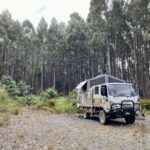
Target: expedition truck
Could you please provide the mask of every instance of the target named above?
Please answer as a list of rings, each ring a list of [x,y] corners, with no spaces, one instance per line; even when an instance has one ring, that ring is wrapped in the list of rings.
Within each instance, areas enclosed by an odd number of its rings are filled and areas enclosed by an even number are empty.
[[[83,111],[83,115],[85,119],[91,116],[98,116],[99,118],[100,123],[104,125],[105,124],[107,123],[109,119],[120,118],[124,118],[127,123],[132,125],[135,121],[135,117],[136,113],[140,108],[139,101],[139,97],[137,93],[136,95],[136,91],[134,85],[130,83],[127,83],[124,81],[115,77],[105,74],[103,74],[96,77],[82,82],[76,87],[77,93],[77,106]]]

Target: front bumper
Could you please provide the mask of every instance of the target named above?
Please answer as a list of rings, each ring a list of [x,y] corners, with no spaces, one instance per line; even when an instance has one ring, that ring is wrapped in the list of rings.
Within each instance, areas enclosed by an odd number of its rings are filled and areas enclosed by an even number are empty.
[[[121,103],[113,103],[111,106],[110,113],[109,111],[110,115],[113,115],[118,116],[116,115],[121,116],[129,115],[133,115],[137,112],[136,111],[140,110],[140,104],[138,103],[134,103],[133,101],[125,100],[120,104]]]

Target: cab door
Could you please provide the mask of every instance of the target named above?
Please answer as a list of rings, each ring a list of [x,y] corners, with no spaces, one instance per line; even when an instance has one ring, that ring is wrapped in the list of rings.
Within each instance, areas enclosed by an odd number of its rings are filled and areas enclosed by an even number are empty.
[[[95,107],[99,107],[100,105],[100,86],[95,86],[93,90],[93,104]]]
[[[106,85],[102,85],[100,90],[101,92],[101,104],[102,106],[106,104],[108,100],[107,87]]]

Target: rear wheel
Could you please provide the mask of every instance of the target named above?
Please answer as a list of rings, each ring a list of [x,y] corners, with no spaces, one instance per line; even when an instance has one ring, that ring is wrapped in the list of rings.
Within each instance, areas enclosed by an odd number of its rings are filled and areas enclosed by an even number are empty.
[[[99,115],[99,120],[102,125],[108,124],[107,123],[108,119],[104,110],[100,110]]]
[[[135,115],[128,115],[130,116],[125,116],[125,120],[127,123],[128,124],[133,124],[135,121]]]

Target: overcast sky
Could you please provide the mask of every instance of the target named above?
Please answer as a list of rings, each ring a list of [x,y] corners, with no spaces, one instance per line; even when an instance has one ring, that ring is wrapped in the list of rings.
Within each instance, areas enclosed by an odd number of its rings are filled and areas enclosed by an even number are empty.
[[[10,13],[11,13],[13,18],[22,22],[23,20],[28,19],[29,19],[36,27],[41,17],[43,16],[49,24],[53,17],[55,17],[59,22],[62,21],[67,23],[69,19],[70,14],[74,12],[78,12],[82,17],[86,19],[87,16],[89,11],[90,4],[90,0],[0,0],[0,12],[2,12],[4,10],[8,9]]]

